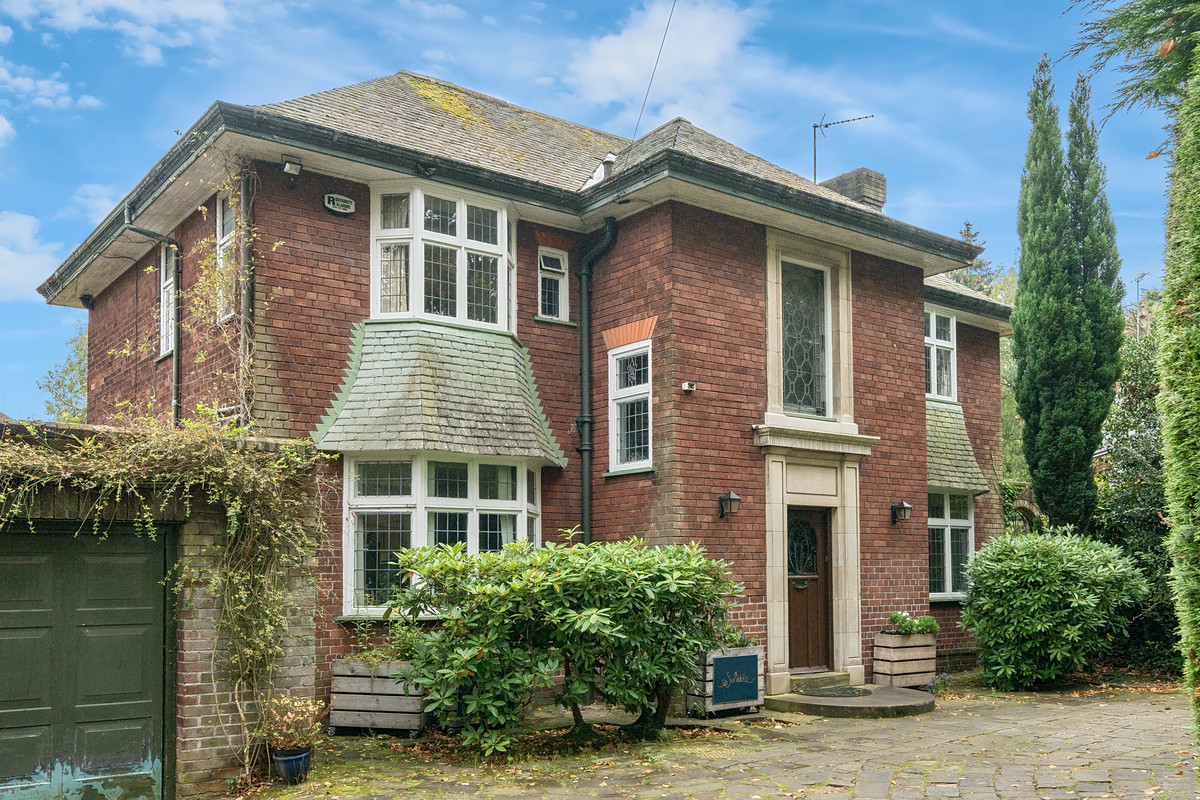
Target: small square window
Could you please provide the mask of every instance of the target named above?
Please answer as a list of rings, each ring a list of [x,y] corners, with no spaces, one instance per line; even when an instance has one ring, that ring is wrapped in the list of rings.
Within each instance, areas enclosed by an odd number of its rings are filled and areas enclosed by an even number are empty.
[[[468,498],[468,465],[464,463],[446,462],[429,462],[429,496],[439,498]]]
[[[409,212],[410,202],[408,193],[398,193],[394,194],[385,194],[381,195],[380,227],[384,229],[407,229],[409,225]]]
[[[479,468],[479,496],[481,500],[501,500],[516,501],[516,486],[517,472],[515,466],[481,464]]]
[[[412,474],[412,462],[356,462],[355,494],[359,496],[408,496],[412,494],[411,478]]]
[[[452,236],[457,236],[457,202],[452,200],[445,200],[429,195],[425,195],[425,209],[424,230],[432,232]]]
[[[469,513],[463,512],[439,512],[429,513],[429,528],[431,543],[435,545],[442,544],[448,545],[467,542]]]
[[[649,370],[649,354],[644,352],[624,357],[618,360],[618,388],[625,389],[644,385],[648,382]]]
[[[470,205],[467,205],[467,236],[469,240],[490,244],[498,244],[498,213],[492,210]]]
[[[512,543],[515,539],[517,518],[515,514],[481,513],[479,517],[479,552],[500,551],[504,545]]]

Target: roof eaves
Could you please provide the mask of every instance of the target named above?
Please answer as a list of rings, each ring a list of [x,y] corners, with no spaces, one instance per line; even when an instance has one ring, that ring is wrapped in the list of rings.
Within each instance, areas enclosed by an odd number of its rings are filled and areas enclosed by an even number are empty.
[[[963,241],[898,221],[877,212],[862,210],[848,203],[844,204],[731,169],[691,155],[672,150],[662,150],[611,179],[582,192],[581,213],[596,208],[651,178],[674,177],[728,194],[777,208],[818,221],[830,223],[851,231],[965,264],[981,254],[983,249]]]
[[[967,311],[983,317],[1007,323],[1010,319],[1012,310],[1010,306],[1000,302],[980,297],[974,297],[940,288],[926,285],[924,291],[926,301],[953,309]]]

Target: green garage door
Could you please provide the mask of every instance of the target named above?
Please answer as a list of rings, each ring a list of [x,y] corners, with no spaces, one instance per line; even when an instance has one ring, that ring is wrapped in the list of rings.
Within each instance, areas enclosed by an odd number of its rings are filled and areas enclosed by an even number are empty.
[[[164,675],[164,542],[112,530],[105,540],[85,531],[76,536],[52,534],[0,534],[0,800],[126,800],[162,797],[162,763]]]

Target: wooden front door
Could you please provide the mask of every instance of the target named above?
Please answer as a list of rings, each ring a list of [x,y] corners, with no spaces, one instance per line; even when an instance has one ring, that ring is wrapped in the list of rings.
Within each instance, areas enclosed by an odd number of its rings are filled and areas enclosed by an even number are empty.
[[[795,670],[810,670],[829,669],[831,662],[831,596],[829,510],[788,506],[787,512],[787,539],[789,666]]]

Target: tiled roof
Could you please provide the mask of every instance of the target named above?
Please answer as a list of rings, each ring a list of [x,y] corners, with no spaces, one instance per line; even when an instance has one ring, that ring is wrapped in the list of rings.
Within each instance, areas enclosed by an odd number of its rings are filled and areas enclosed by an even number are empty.
[[[677,117],[633,142],[625,151],[618,152],[613,174],[619,174],[663,151],[674,151],[757,178],[779,184],[783,186],[874,213],[881,213],[873,207],[854,202],[829,188],[822,186],[750,153],[697,127],[683,117]]]
[[[1001,320],[1007,321],[1012,310],[1010,306],[983,293],[970,288],[943,274],[928,276],[924,280],[927,298],[933,300],[943,302],[953,307],[978,313]]]
[[[966,428],[961,404],[927,399],[926,404],[927,468],[929,486],[942,489],[957,489],[977,493],[989,492],[989,486],[976,460]]]
[[[508,334],[433,323],[405,320],[401,321],[365,321],[356,326],[346,376],[335,401],[312,436],[320,448],[333,451],[434,451],[535,459],[562,467],[567,460],[550,429],[535,388],[528,352]]]
[[[536,112],[436,79],[404,71],[389,76],[256,108],[282,116],[542,183],[567,191],[579,191],[607,154],[621,150],[629,143],[627,139]]]

